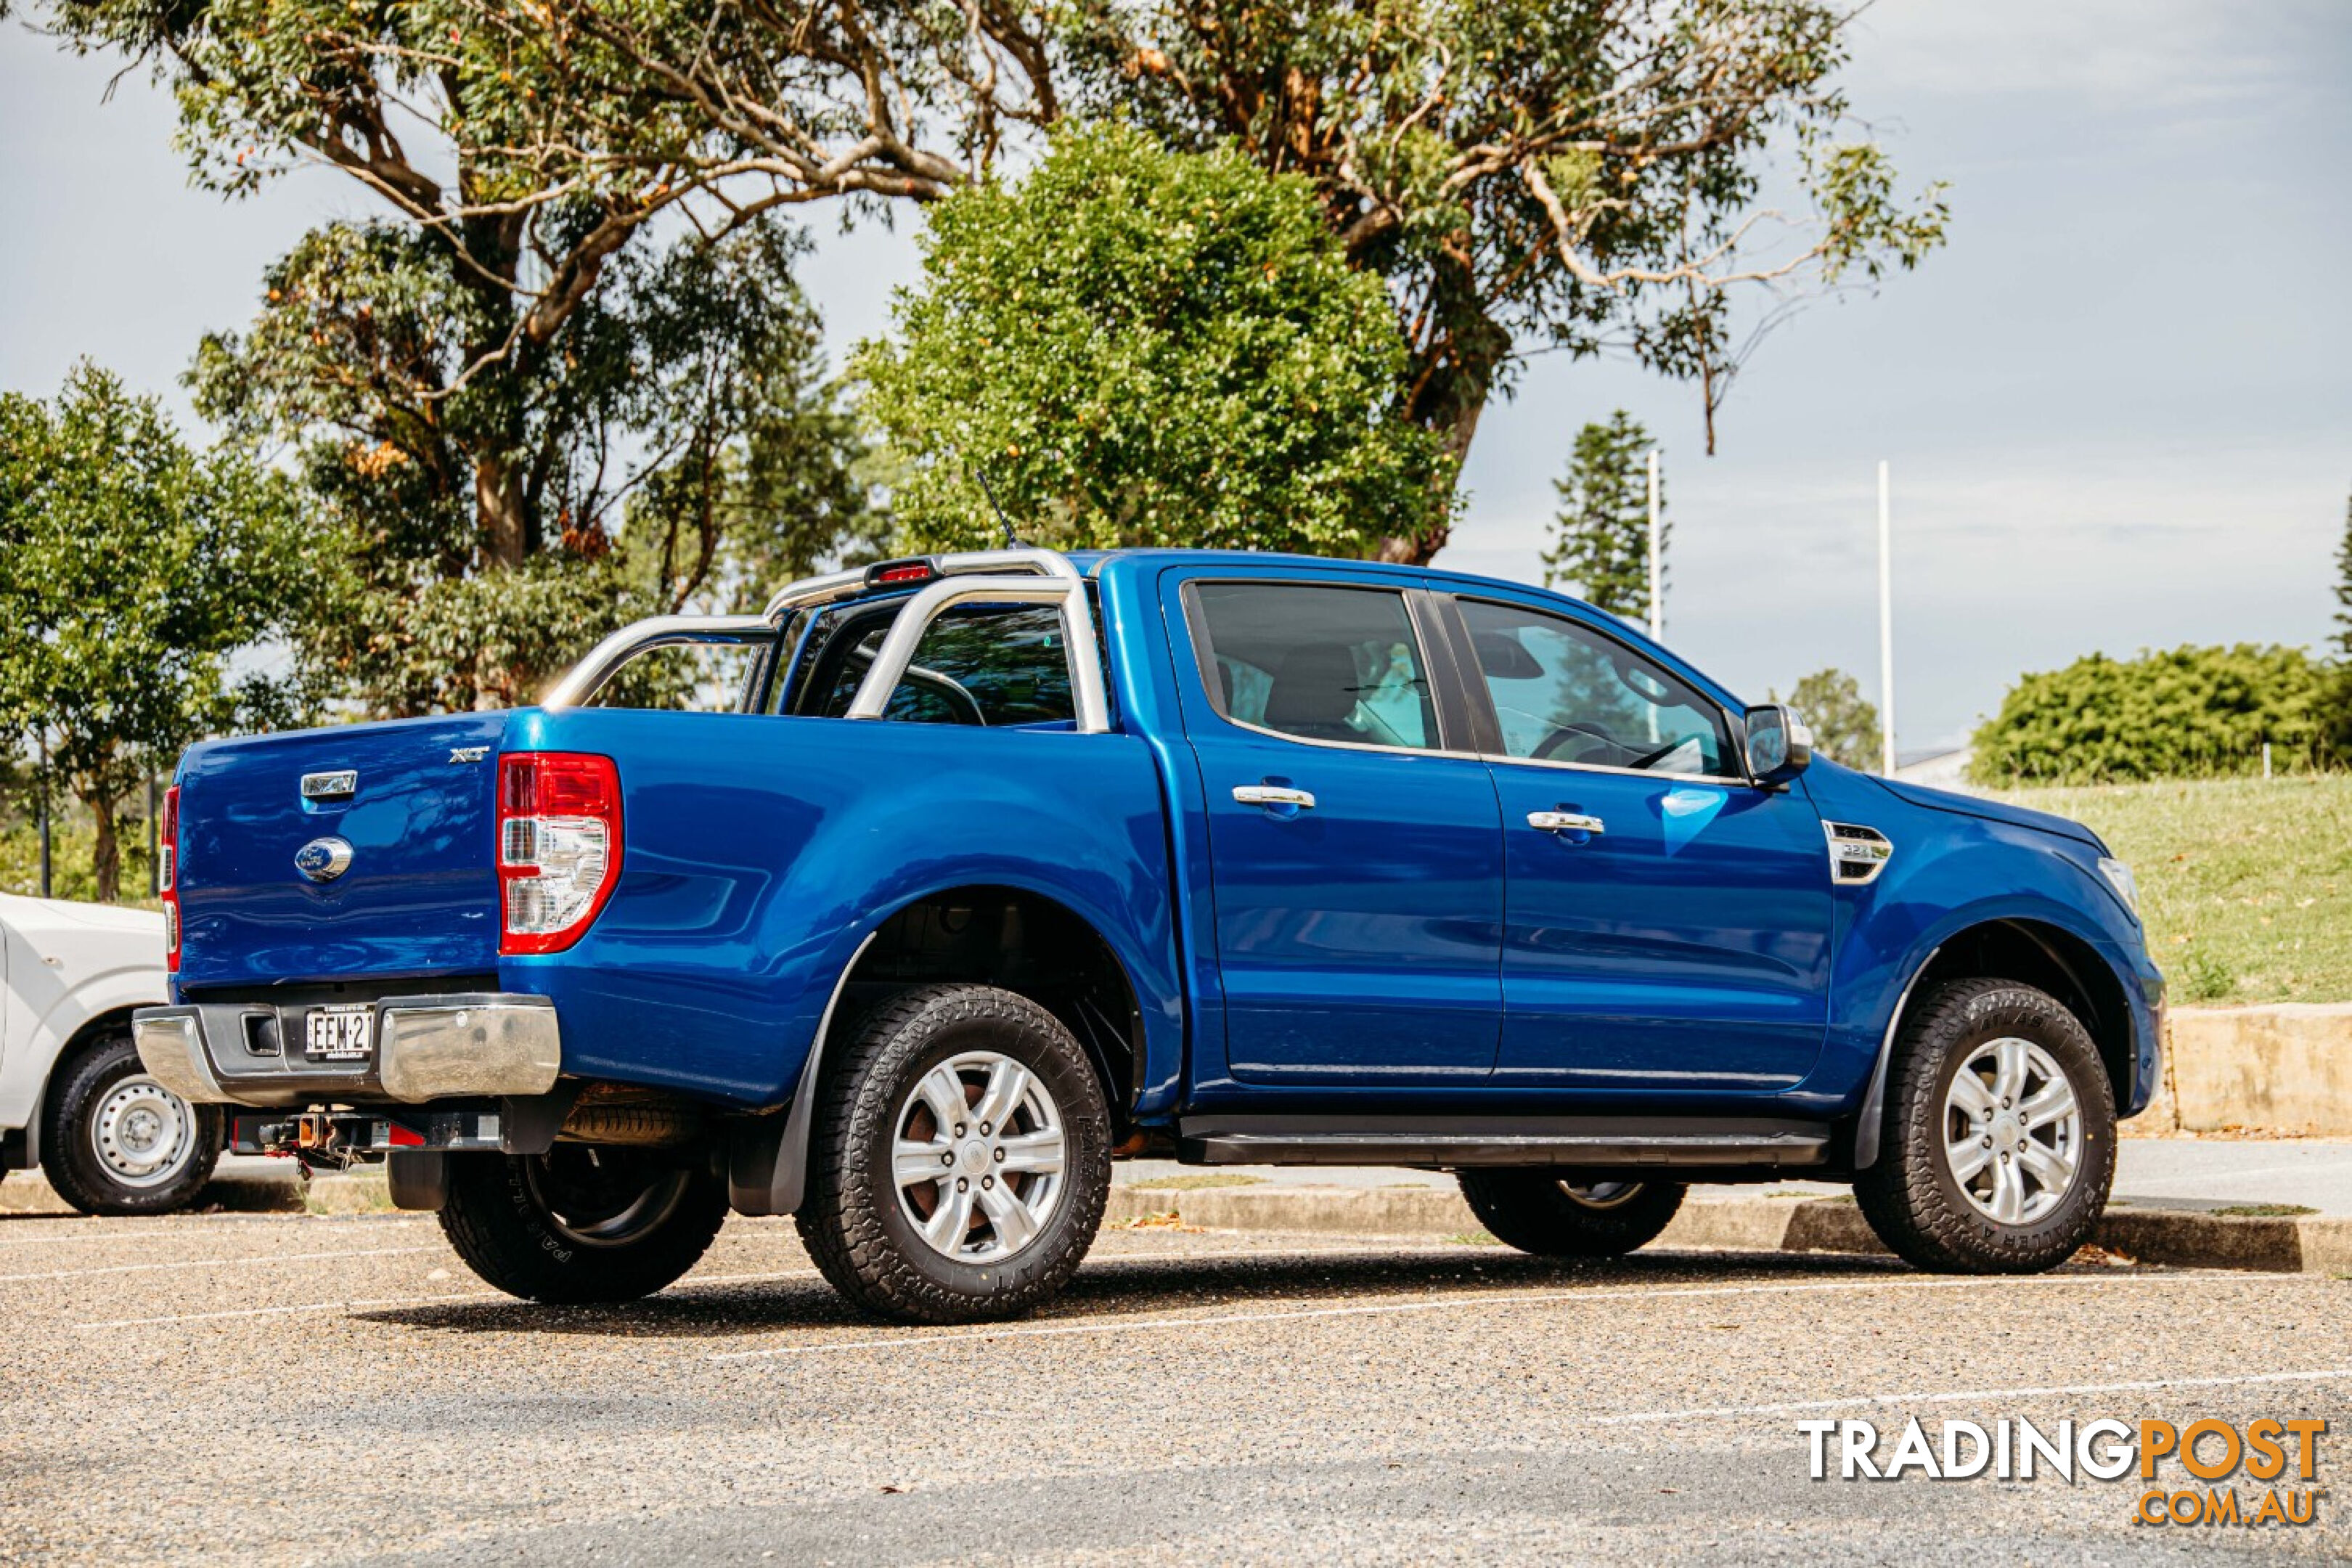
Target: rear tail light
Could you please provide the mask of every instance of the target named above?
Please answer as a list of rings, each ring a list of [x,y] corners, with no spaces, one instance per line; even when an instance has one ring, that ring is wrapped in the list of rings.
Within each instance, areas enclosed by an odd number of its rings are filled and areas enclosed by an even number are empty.
[[[501,953],[546,953],[569,948],[594,921],[616,882],[624,847],[617,768],[608,757],[566,752],[517,752],[500,758],[497,840],[502,912]]]
[[[937,568],[928,557],[879,562],[866,569],[866,582],[869,587],[907,584],[928,582],[937,576]]]
[[[180,787],[174,785],[165,792],[157,826],[158,887],[163,908],[167,950],[166,958],[167,972],[178,973],[181,955],[181,920],[176,887],[176,873],[179,861],[178,840]]]

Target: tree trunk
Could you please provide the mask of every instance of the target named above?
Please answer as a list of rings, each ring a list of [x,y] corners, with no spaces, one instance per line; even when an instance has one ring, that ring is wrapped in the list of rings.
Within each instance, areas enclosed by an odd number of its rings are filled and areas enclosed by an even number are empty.
[[[534,521],[525,495],[521,468],[502,456],[481,455],[475,461],[476,513],[489,563],[509,569],[522,566],[536,547]]]
[[[1510,333],[1488,316],[1476,296],[1474,272],[1464,265],[1440,273],[1434,308],[1450,324],[1408,362],[1406,418],[1438,435],[1452,463],[1440,481],[1447,491],[1440,502],[1449,503],[1486,404],[1511,349]],[[1439,505],[1435,521],[1412,536],[1391,536],[1380,541],[1376,558],[1385,563],[1427,565],[1450,540],[1450,504]]]
[[[1449,501],[1467,456],[1491,388],[1491,379],[1483,379],[1475,386],[1465,384],[1465,378],[1449,378],[1451,395],[1441,409],[1431,411],[1444,416],[1444,424],[1424,416],[1416,421],[1438,429],[1452,463],[1437,481],[1450,493],[1443,500]],[[1441,505],[1437,521],[1429,528],[1409,536],[1394,535],[1380,539],[1374,557],[1383,563],[1427,565],[1450,541],[1450,508]]]
[[[84,797],[92,812],[95,826],[93,855],[93,868],[98,900],[111,904],[118,900],[120,889],[120,848],[116,832],[115,802],[110,795]]]

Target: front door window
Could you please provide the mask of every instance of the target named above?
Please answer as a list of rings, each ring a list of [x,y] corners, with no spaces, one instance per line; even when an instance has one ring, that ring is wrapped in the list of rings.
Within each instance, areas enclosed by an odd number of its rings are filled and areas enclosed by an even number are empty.
[[[1460,607],[1501,732],[1505,756],[1688,776],[1737,776],[1729,738],[1720,710],[1685,682],[1622,643],[1570,619],[1504,604],[1465,599]]]

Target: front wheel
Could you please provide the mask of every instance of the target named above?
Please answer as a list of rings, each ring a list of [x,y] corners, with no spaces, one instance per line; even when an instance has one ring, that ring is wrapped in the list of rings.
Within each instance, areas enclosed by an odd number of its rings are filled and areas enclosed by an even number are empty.
[[[809,1189],[795,1220],[804,1243],[830,1283],[867,1310],[899,1321],[946,1323],[1001,1319],[1026,1311],[1056,1295],[1083,1260],[1104,1211],[1109,1184],[1108,1117],[1100,1085],[1084,1050],[1053,1015],[1022,995],[983,985],[933,985],[902,992],[875,1009],[838,1059],[826,1062],[813,1132]]]
[[[560,1142],[545,1154],[450,1153],[446,1200],[439,1214],[445,1235],[467,1265],[488,1284],[515,1296],[553,1304],[595,1304],[632,1300],[658,1291],[688,1272],[704,1253],[727,1216],[726,1189],[715,1173],[699,1164],[684,1163],[657,1151]]]
[[[1924,998],[1904,1026],[1890,1063],[1880,1157],[1854,1179],[1857,1203],[1881,1239],[1896,1254],[1923,1269],[1969,1273],[2027,1273],[2055,1268],[2091,1238],[2104,1208],[2114,1172],[2116,1120],[2108,1080],[2095,1047],[2080,1021],[2057,1000],[2034,987],[2000,980],[1971,980],[1942,985]]]
[[[215,1108],[192,1106],[147,1074],[129,1037],[106,1037],[62,1065],[48,1101],[42,1139],[44,1172],[60,1198],[83,1214],[104,1215],[154,1215],[184,1208],[208,1182],[221,1152],[221,1114]]]
[[[1662,1233],[1678,1210],[1686,1189],[1681,1184],[1640,1181],[1586,1179],[1549,1169],[1467,1169],[1457,1176],[1465,1197],[1488,1232],[1506,1244],[1530,1254],[1557,1258],[1601,1258],[1620,1256],[1641,1247]]]

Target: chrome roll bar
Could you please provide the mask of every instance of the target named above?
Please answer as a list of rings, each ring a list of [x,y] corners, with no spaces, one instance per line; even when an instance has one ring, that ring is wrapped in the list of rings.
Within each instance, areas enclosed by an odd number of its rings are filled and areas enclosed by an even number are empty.
[[[889,700],[907,673],[920,639],[937,616],[954,605],[977,601],[1058,605],[1072,676],[1076,730],[1086,734],[1108,731],[1108,705],[1090,608],[1086,598],[1083,579],[1071,568],[1067,576],[1028,577],[1003,576],[941,577],[920,591],[899,610],[845,716],[853,721],[882,720]]]
[[[880,720],[891,695],[908,674],[915,648],[935,617],[952,605],[975,601],[1056,605],[1060,608],[1072,678],[1076,730],[1095,734],[1109,730],[1109,710],[1099,645],[1082,574],[1060,552],[1022,547],[1001,550],[953,552],[929,558],[936,578],[902,605],[846,713],[851,720]],[[787,614],[861,595],[871,586],[865,568],[851,568],[790,583],[772,597],[761,616],[666,616],[640,620],[608,636],[548,690],[541,705],[553,710],[583,705],[627,660],[655,647],[687,643],[742,642],[774,634]]]
[[[745,642],[773,635],[774,625],[766,616],[664,616],[643,619],[611,633],[546,691],[540,705],[552,711],[584,705],[622,666],[639,654],[654,647],[681,644]]]

